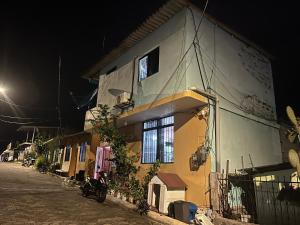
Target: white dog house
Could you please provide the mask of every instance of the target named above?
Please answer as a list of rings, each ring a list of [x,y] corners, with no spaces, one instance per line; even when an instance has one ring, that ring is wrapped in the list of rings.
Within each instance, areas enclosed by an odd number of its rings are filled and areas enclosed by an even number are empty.
[[[148,204],[151,206],[156,208],[160,212],[166,214],[168,213],[168,207],[170,203],[179,200],[185,200],[185,196],[186,184],[182,181],[178,175],[170,173],[158,173],[157,175],[153,177],[149,183],[148,190]]]

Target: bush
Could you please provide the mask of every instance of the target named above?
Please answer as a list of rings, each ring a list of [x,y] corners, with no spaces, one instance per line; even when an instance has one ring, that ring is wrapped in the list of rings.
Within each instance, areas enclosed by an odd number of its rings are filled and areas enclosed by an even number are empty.
[[[131,197],[133,197],[134,200],[141,200],[143,198],[144,194],[144,190],[142,186],[139,181],[139,180],[135,179],[137,178],[131,177],[130,181],[129,182],[129,193]]]
[[[47,168],[48,164],[47,166],[47,162],[44,156],[40,156],[36,159],[35,166],[35,167],[39,170],[43,168]]]

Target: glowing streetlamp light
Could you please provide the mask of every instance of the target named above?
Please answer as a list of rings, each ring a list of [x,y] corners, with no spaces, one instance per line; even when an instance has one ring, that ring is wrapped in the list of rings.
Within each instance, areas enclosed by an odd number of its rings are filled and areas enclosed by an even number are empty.
[[[3,86],[0,86],[0,93],[4,94],[6,90]]]

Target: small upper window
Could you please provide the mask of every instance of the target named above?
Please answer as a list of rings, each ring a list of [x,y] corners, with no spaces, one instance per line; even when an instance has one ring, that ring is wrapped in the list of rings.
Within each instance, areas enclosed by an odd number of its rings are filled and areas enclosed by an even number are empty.
[[[141,81],[150,76],[158,72],[159,68],[159,47],[157,47],[157,48],[153,50],[141,58],[140,57],[139,64],[139,81]]]

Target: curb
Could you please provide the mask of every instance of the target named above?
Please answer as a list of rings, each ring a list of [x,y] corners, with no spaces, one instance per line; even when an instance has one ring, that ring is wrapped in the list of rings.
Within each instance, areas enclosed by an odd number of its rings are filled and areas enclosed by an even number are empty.
[[[147,215],[147,217],[148,217],[153,220],[162,224],[173,225],[186,225],[186,223],[182,222],[172,218],[159,213],[153,211],[149,211]],[[126,208],[127,209],[131,210],[136,211],[136,207],[135,205],[128,202],[115,197],[111,195],[107,194],[107,200],[108,200],[121,206]]]
[[[174,225],[186,225],[186,223],[182,222],[167,216],[153,211],[149,211],[147,215],[147,217],[156,222],[161,223],[159,224]],[[132,211],[135,211],[137,214],[136,209],[136,205],[132,204],[128,202],[115,197],[109,194],[108,193],[106,199],[111,202],[119,205],[122,207]],[[55,177],[59,178],[62,180],[66,177],[62,177],[54,173],[47,172],[46,174]],[[79,190],[79,185],[76,185],[72,188],[78,188]]]

